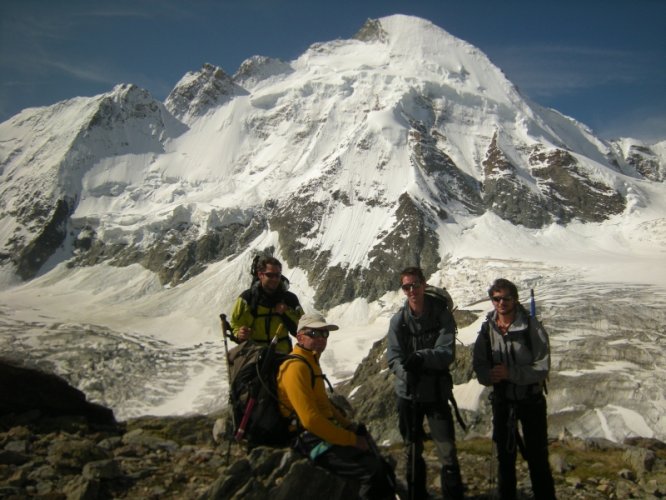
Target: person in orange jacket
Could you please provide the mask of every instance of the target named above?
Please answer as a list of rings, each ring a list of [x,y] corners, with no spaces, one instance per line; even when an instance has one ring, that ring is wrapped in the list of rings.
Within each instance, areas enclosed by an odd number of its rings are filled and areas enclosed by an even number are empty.
[[[357,479],[360,483],[359,497],[366,499],[395,498],[393,470],[372,447],[371,439],[367,433],[358,431],[364,426],[356,426],[328,398],[324,382],[325,377],[319,364],[319,358],[327,346],[329,333],[339,329],[338,325],[328,324],[323,316],[317,313],[307,313],[300,318],[297,331],[297,343],[291,354],[302,359],[289,359],[280,366],[277,379],[280,404],[283,415],[287,417],[295,416],[301,431],[294,445],[296,450],[307,456],[314,464],[325,468],[342,477]]]

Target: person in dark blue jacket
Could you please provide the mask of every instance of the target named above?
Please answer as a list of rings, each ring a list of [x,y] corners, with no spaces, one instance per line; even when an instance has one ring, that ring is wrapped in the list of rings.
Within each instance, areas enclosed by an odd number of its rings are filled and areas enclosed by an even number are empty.
[[[388,334],[387,358],[390,369],[395,376],[395,387],[399,417],[399,429],[406,445],[407,473],[406,479],[415,499],[427,498],[425,461],[422,456],[424,435],[423,422],[427,415],[431,435],[441,462],[440,479],[444,498],[463,499],[464,491],[457,455],[454,424],[449,403],[452,392],[452,379],[448,369],[455,359],[455,342],[456,324],[451,312],[445,302],[425,294],[427,284],[421,268],[409,267],[400,273],[400,285],[406,296],[405,304],[391,319]]]

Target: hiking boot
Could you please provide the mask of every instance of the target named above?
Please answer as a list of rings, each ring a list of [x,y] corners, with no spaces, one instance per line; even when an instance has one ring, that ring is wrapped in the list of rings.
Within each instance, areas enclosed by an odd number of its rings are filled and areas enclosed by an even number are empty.
[[[460,473],[459,467],[452,466],[442,467],[441,474],[441,479],[442,497],[445,499],[456,500],[460,500],[464,499],[464,494],[465,490]]]

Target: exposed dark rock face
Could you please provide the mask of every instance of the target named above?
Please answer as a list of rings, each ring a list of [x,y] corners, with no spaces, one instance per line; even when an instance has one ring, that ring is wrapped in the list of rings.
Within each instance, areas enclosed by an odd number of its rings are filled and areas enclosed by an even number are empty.
[[[154,100],[146,90],[142,89],[135,85],[127,84],[116,87],[120,92],[123,98],[119,99],[115,96],[109,96],[105,97],[100,101],[96,111],[92,116],[84,133],[89,132],[96,128],[98,128],[108,131],[112,130],[115,126],[124,126],[128,121],[137,120],[142,120],[154,116],[158,116],[160,107],[157,101]]]
[[[410,143],[413,152],[412,161],[424,175],[424,180],[429,179],[433,181],[436,188],[432,194],[439,204],[446,206],[452,202],[459,202],[472,214],[480,215],[483,211],[481,199],[479,192],[480,188],[479,181],[461,171],[450,157],[443,151],[437,147],[437,138],[428,131],[423,123],[411,121],[412,129],[409,133]],[[444,214],[441,219],[447,218]],[[440,210],[445,214],[444,210]]]
[[[561,223],[569,222],[574,219],[591,222],[600,222],[623,211],[626,207],[626,200],[622,195],[601,182],[590,178],[579,166],[577,161],[571,153],[563,150],[543,151],[536,147],[529,160],[532,167],[532,174],[538,179],[541,191],[547,194],[545,205],[548,211],[552,213],[557,221]]]
[[[521,176],[518,169],[501,149],[496,133],[490,144],[483,164],[484,170],[483,195],[486,208],[514,224],[520,224],[530,228],[539,228],[554,221],[563,224],[567,223],[575,219],[588,222],[600,222],[615,214],[622,212],[626,207],[626,200],[623,195],[599,180],[592,179],[581,167],[576,159],[570,152],[559,149],[547,150],[540,146],[533,147],[528,159],[529,163],[529,174],[525,173]],[[533,187],[529,187],[528,182],[534,183]],[[532,177],[526,179],[526,174]]]
[[[374,300],[397,285],[400,270],[409,265],[420,265],[427,274],[434,272],[439,262],[438,241],[429,212],[423,209],[407,194],[402,194],[396,208],[396,226],[387,234],[380,235],[380,241],[368,254],[370,264],[368,268],[348,268],[340,265],[330,266],[328,253],[305,248],[295,235],[307,238],[316,230],[316,222],[328,208],[322,204],[310,201],[305,198],[294,200],[276,210],[270,220],[271,228],[279,231],[281,247],[289,266],[302,268],[307,271],[311,282],[316,284],[315,307],[325,309],[354,299],[359,296]]]
[[[0,416],[33,412],[50,417],[81,417],[94,424],[112,425],[116,424],[113,412],[107,408],[87,401],[84,393],[69,385],[64,379],[53,374],[22,366],[6,360],[0,360]]]
[[[45,221],[40,233],[24,247],[20,251],[15,257],[14,262],[17,272],[22,279],[27,280],[34,278],[48,258],[60,247],[65,240],[68,223],[73,203],[72,200],[63,199],[57,201],[55,206],[49,215],[49,218]]]
[[[99,239],[92,228],[84,226],[75,242],[76,255],[67,265],[72,266],[91,266],[107,261],[113,265],[122,267],[138,263],[157,274],[161,284],[176,285],[204,271],[208,264],[239,253],[265,228],[266,223],[261,216],[252,219],[246,224],[236,223],[214,228],[202,236],[198,236],[198,229],[195,225],[184,223],[165,230],[161,238],[157,239],[154,244],[143,250],[128,244],[107,245]]]
[[[354,36],[353,38],[361,41],[370,42],[376,41],[383,42],[387,40],[388,35],[383,29],[379,20],[373,19],[368,19],[358,32]]]
[[[247,91],[235,83],[232,78],[219,67],[206,63],[198,73],[188,73],[171,92],[165,102],[165,106],[175,117],[182,118],[188,114],[196,116],[202,115],[211,108],[221,104],[235,96],[247,94]]]
[[[252,85],[268,77],[280,74],[287,74],[294,71],[287,62],[277,59],[261,56],[252,56],[241,64],[238,70],[233,76],[233,80],[241,86]]]
[[[492,211],[500,217],[513,223],[522,225],[529,228],[538,228],[550,223],[552,219],[551,215],[542,208],[539,196],[524,183],[517,174],[517,170],[499,147],[496,133],[489,147],[486,158],[483,162],[484,172],[484,181],[482,186],[484,203],[486,208]]]
[[[626,160],[627,164],[633,167],[640,174],[647,179],[657,182],[663,182],[666,178],[666,170],[661,166],[658,158],[654,152],[649,148],[644,146],[634,145],[629,148],[629,151]]]

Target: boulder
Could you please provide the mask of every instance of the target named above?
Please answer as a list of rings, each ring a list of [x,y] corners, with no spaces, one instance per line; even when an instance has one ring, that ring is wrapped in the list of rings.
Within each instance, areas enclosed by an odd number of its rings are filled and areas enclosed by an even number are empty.
[[[72,386],[64,379],[52,373],[48,373],[34,368],[26,367],[5,359],[0,359],[0,417],[11,415],[30,414],[36,417],[45,416],[53,417],[68,416],[77,416],[85,418],[89,423],[105,425],[117,425],[114,415],[112,410],[101,405],[87,401],[85,394]]]

